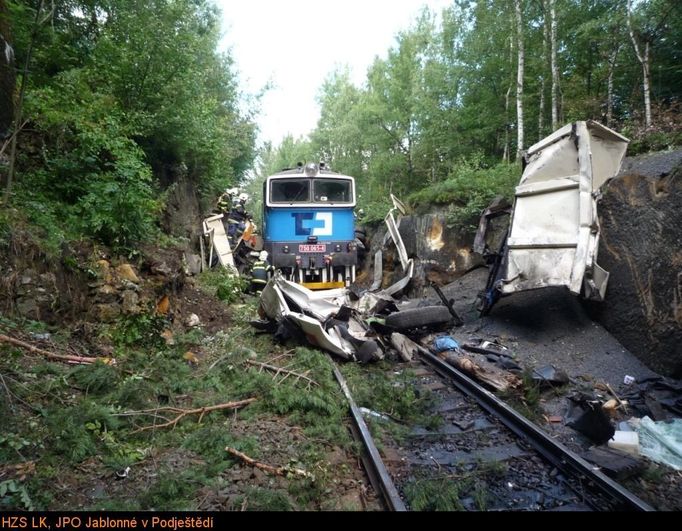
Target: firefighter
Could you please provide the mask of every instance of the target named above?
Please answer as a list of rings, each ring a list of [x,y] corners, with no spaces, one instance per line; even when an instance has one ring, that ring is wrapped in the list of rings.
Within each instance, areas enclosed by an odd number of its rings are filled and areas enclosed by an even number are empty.
[[[232,243],[240,237],[246,227],[246,221],[251,219],[251,215],[246,211],[245,206],[249,196],[245,193],[241,193],[239,196],[237,201],[232,208],[229,214],[228,221],[228,237]]]
[[[251,275],[250,292],[254,294],[260,294],[272,275],[274,269],[268,262],[268,251],[261,251],[259,255],[259,260],[254,263],[251,270]]]
[[[219,212],[225,214],[229,214],[232,208],[233,199],[238,193],[238,189],[234,188],[226,189],[224,193],[218,198],[216,209]]]

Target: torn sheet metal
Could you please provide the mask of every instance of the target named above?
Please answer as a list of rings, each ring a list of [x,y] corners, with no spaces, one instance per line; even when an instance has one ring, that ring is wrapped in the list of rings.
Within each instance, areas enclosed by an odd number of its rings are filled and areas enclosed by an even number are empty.
[[[473,246],[473,251],[485,257],[498,253],[501,243],[498,236],[497,241],[493,241],[490,226],[494,220],[502,216],[509,216],[511,212],[511,205],[502,197],[496,197],[481,215],[478,229],[475,235]]]
[[[399,232],[397,224],[393,216],[393,209],[391,209],[385,219],[388,231],[394,241],[403,270],[407,269],[409,260],[407,254],[407,252]]]
[[[346,312],[346,322],[339,321],[339,316],[347,298],[346,289],[315,292],[295,283],[285,280],[278,271],[262,291],[260,304],[263,313],[273,320],[280,322],[285,319],[300,329],[309,343],[347,360],[369,361],[382,358],[383,354],[375,342],[365,337],[365,328]]]
[[[388,237],[392,239],[396,247],[402,268],[406,273],[402,279],[380,292],[384,296],[391,296],[406,288],[414,274],[414,260],[408,257],[406,249],[398,228],[400,216],[397,223],[393,215],[394,211],[398,211],[401,216],[406,213],[406,206],[397,198],[391,193],[391,199],[394,206],[389,211],[385,218],[385,222],[388,230],[384,239],[384,245],[388,244]],[[375,255],[375,262],[374,281],[369,291],[373,292],[379,289],[381,284],[383,267],[381,249]]]
[[[599,224],[597,214],[598,189],[606,181],[617,174],[630,140],[596,122],[582,121],[565,126],[529,149],[525,157],[526,166],[516,191],[507,246],[506,269],[495,284],[495,288],[503,295],[525,290],[554,286],[566,286],[573,294],[581,294],[590,299],[603,300],[609,275],[596,263],[599,239]]]
[[[210,241],[209,247],[210,251],[209,266],[212,262],[213,252],[217,255],[219,261],[222,266],[228,269],[238,276],[239,274],[235,265],[233,253],[227,236],[223,222],[223,214],[219,214],[207,218],[203,220],[203,229],[204,235],[208,236]]]

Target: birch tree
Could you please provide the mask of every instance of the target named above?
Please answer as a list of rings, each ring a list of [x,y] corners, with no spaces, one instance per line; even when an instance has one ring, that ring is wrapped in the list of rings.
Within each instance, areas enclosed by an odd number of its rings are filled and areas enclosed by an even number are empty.
[[[645,118],[645,124],[647,128],[651,126],[652,122],[651,115],[650,76],[650,44],[649,39],[644,38],[644,50],[642,50],[634,31],[632,21],[632,0],[628,0],[626,10],[627,26],[636,56],[642,67],[642,74],[643,78],[642,82],[644,102]]]
[[[551,89],[551,109],[552,129],[555,130],[559,128],[559,105],[558,101],[559,93],[559,72],[557,58],[557,21],[555,4],[555,0],[549,0],[550,30],[550,56],[552,80]]]
[[[517,45],[517,160],[520,156],[524,148],[524,124],[523,115],[524,75],[525,53],[523,37],[523,22],[521,4],[521,0],[515,0],[516,23]]]

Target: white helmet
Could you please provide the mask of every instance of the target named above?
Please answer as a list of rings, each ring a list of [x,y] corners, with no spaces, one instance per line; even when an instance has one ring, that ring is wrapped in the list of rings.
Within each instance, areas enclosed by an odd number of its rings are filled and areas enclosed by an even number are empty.
[[[268,257],[268,252],[264,250],[260,252],[259,256],[259,260],[263,261],[267,261]]]
[[[241,193],[239,196],[239,200],[243,202],[246,202],[248,199],[248,194],[244,193]]]
[[[237,188],[228,188],[227,190],[226,188],[226,193],[230,195],[230,196],[234,196],[238,194],[239,193],[239,189]]]

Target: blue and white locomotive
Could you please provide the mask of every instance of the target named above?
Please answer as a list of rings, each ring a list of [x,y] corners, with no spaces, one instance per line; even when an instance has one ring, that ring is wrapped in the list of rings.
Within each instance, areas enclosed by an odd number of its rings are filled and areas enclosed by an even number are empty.
[[[264,247],[268,252],[271,264],[282,272],[286,278],[312,289],[327,289],[347,286],[355,280],[357,260],[354,226],[354,209],[356,202],[354,178],[327,170],[323,164],[310,163],[302,167],[283,171],[268,177],[264,183],[263,206],[263,227]]]

